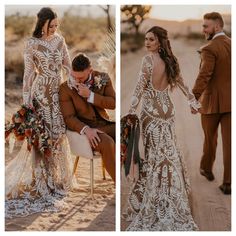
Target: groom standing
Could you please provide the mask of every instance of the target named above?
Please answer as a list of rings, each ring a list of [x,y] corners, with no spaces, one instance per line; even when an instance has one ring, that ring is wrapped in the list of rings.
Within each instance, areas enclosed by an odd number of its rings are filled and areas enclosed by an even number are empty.
[[[95,71],[93,71],[89,58],[83,54],[79,54],[73,59],[72,66],[72,71],[71,75],[67,81],[61,84],[59,94],[60,106],[67,128],[71,130],[87,136],[93,150],[100,152],[106,169],[114,182],[115,180],[115,123],[109,120],[109,117],[105,109],[115,109],[115,92],[108,74]]]
[[[214,176],[212,170],[216,152],[217,142],[217,134],[219,123],[221,126],[221,130],[223,146],[223,159],[224,167],[223,184],[218,188],[225,194],[231,194],[231,39],[224,34],[223,29],[224,23],[221,15],[216,12],[204,14],[203,28],[203,32],[209,43],[200,49],[201,61],[199,74],[194,85],[193,92],[196,98],[200,101],[202,106],[199,111],[201,114],[201,121],[205,137],[203,150],[203,154],[200,165],[200,173],[210,181],[214,180]]]

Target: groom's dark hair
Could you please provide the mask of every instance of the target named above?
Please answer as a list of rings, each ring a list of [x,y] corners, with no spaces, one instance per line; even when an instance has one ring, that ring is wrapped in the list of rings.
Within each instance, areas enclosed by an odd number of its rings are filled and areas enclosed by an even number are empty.
[[[91,63],[89,59],[86,55],[81,53],[82,54],[79,54],[73,59],[72,64],[72,69],[75,71],[83,71],[91,66]]]
[[[220,13],[216,12],[212,12],[210,13],[206,13],[203,18],[209,20],[211,20],[218,21],[219,25],[223,28],[224,26],[224,22],[222,17]]]

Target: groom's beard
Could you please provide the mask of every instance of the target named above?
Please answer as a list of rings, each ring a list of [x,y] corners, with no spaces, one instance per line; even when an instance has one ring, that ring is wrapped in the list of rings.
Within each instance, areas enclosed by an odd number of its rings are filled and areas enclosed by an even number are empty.
[[[207,41],[212,40],[213,36],[214,38],[215,32],[214,30],[212,33],[208,35],[207,40],[209,40]]]

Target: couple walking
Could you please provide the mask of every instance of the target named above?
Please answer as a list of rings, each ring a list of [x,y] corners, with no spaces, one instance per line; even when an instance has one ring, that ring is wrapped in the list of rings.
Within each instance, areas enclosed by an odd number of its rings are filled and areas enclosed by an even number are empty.
[[[23,82],[23,103],[28,107],[35,109],[40,118],[40,123],[44,129],[44,134],[47,138],[47,143],[50,152],[46,155],[38,148],[27,149],[27,141],[24,142],[18,154],[10,161],[6,167],[6,196],[5,207],[6,217],[23,216],[38,212],[49,211],[58,211],[64,204],[62,198],[68,191],[76,186],[76,182],[73,175],[72,170],[73,165],[69,150],[69,146],[65,137],[66,127],[71,130],[86,135],[93,149],[99,151],[102,155],[104,166],[111,177],[115,182],[115,123],[111,121],[105,109],[115,109],[115,92],[108,74],[93,70],[89,58],[83,54],[78,55],[71,61],[64,38],[56,32],[58,27],[58,23],[57,14],[50,8],[42,8],[37,15],[37,22],[32,37],[27,40],[24,53],[24,60],[25,68]],[[62,69],[64,68],[68,79],[62,85]],[[46,137],[39,137],[39,147],[43,146],[43,141]],[[31,133],[34,132],[31,128]]]
[[[169,95],[169,90],[179,87],[189,102],[192,113],[200,113],[205,138],[202,158],[200,166],[200,173],[210,181],[214,180],[212,169],[215,158],[218,125],[221,124],[223,144],[224,173],[223,182],[219,189],[225,194],[231,194],[231,93],[231,41],[223,32],[223,19],[219,13],[214,12],[204,15],[203,31],[209,43],[200,49],[201,59],[200,70],[192,92],[186,86],[181,75],[177,58],[173,55],[166,29],[157,26],[150,29],[145,36],[145,46],[150,53],[143,58],[139,79],[132,98],[130,113],[135,113],[140,100],[143,100],[140,118],[145,150],[145,158],[141,164],[139,179],[132,190],[129,199],[129,205],[126,216],[131,223],[126,230],[197,230],[198,228],[193,219],[189,202],[189,185],[183,159],[176,146],[175,133],[174,106]],[[24,54],[25,68],[23,83],[23,101],[26,106],[36,106],[45,127],[45,131],[49,137],[51,150],[50,156],[45,157],[39,150],[28,151],[26,142],[24,142],[20,151],[14,159],[10,161],[6,168],[6,200],[5,205],[7,217],[12,217],[50,210],[55,211],[59,209],[63,203],[62,198],[68,190],[74,187],[75,183],[72,173],[72,163],[65,135],[66,127],[87,136],[92,147],[102,153],[104,164],[111,177],[115,182],[115,125],[110,120],[104,109],[115,109],[115,93],[108,75],[104,73],[93,71],[88,57],[82,54],[75,57],[72,63],[63,37],[56,33],[58,22],[56,13],[51,8],[42,8],[37,15],[38,19],[32,37],[27,41]],[[62,67],[66,72],[68,80],[62,84]]]
[[[192,93],[186,85],[181,75],[177,58],[173,54],[166,30],[155,25],[145,33],[145,46],[150,54],[143,57],[139,78],[133,94],[129,114],[134,115],[141,99],[142,103],[140,118],[145,156],[140,162],[139,178],[132,188],[128,200],[128,206],[123,218],[131,222],[126,230],[131,231],[168,231],[199,230],[192,216],[189,198],[190,185],[187,177],[183,159],[176,145],[174,106],[169,95],[169,91],[179,87],[187,99],[193,114],[200,113],[202,126],[204,133],[204,140],[203,153],[200,165],[200,173],[210,181],[215,180],[212,170],[215,158],[217,143],[217,131],[220,123],[223,143],[223,153],[224,167],[223,182],[219,189],[225,194],[231,194],[231,41],[223,31],[224,22],[221,15],[216,12],[204,14],[203,25],[203,32],[209,43],[200,49],[201,61],[199,72]]]

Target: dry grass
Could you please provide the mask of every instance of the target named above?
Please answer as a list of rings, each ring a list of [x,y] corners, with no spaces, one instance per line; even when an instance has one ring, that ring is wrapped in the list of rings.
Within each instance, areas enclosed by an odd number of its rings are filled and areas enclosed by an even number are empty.
[[[67,12],[65,12],[63,17],[60,20],[61,23],[60,28],[61,33],[64,37],[69,49],[72,58],[77,52],[97,53],[101,50],[103,45],[106,38],[107,26],[106,17],[94,18],[82,17],[71,15]],[[14,82],[18,84],[22,82],[24,66],[23,61],[23,55],[24,41],[26,38],[31,36],[33,27],[35,23],[35,18],[31,16],[24,16],[17,14],[14,15],[6,16],[5,21],[5,61],[6,83],[6,87],[10,83]],[[113,24],[115,19],[112,19]]]

